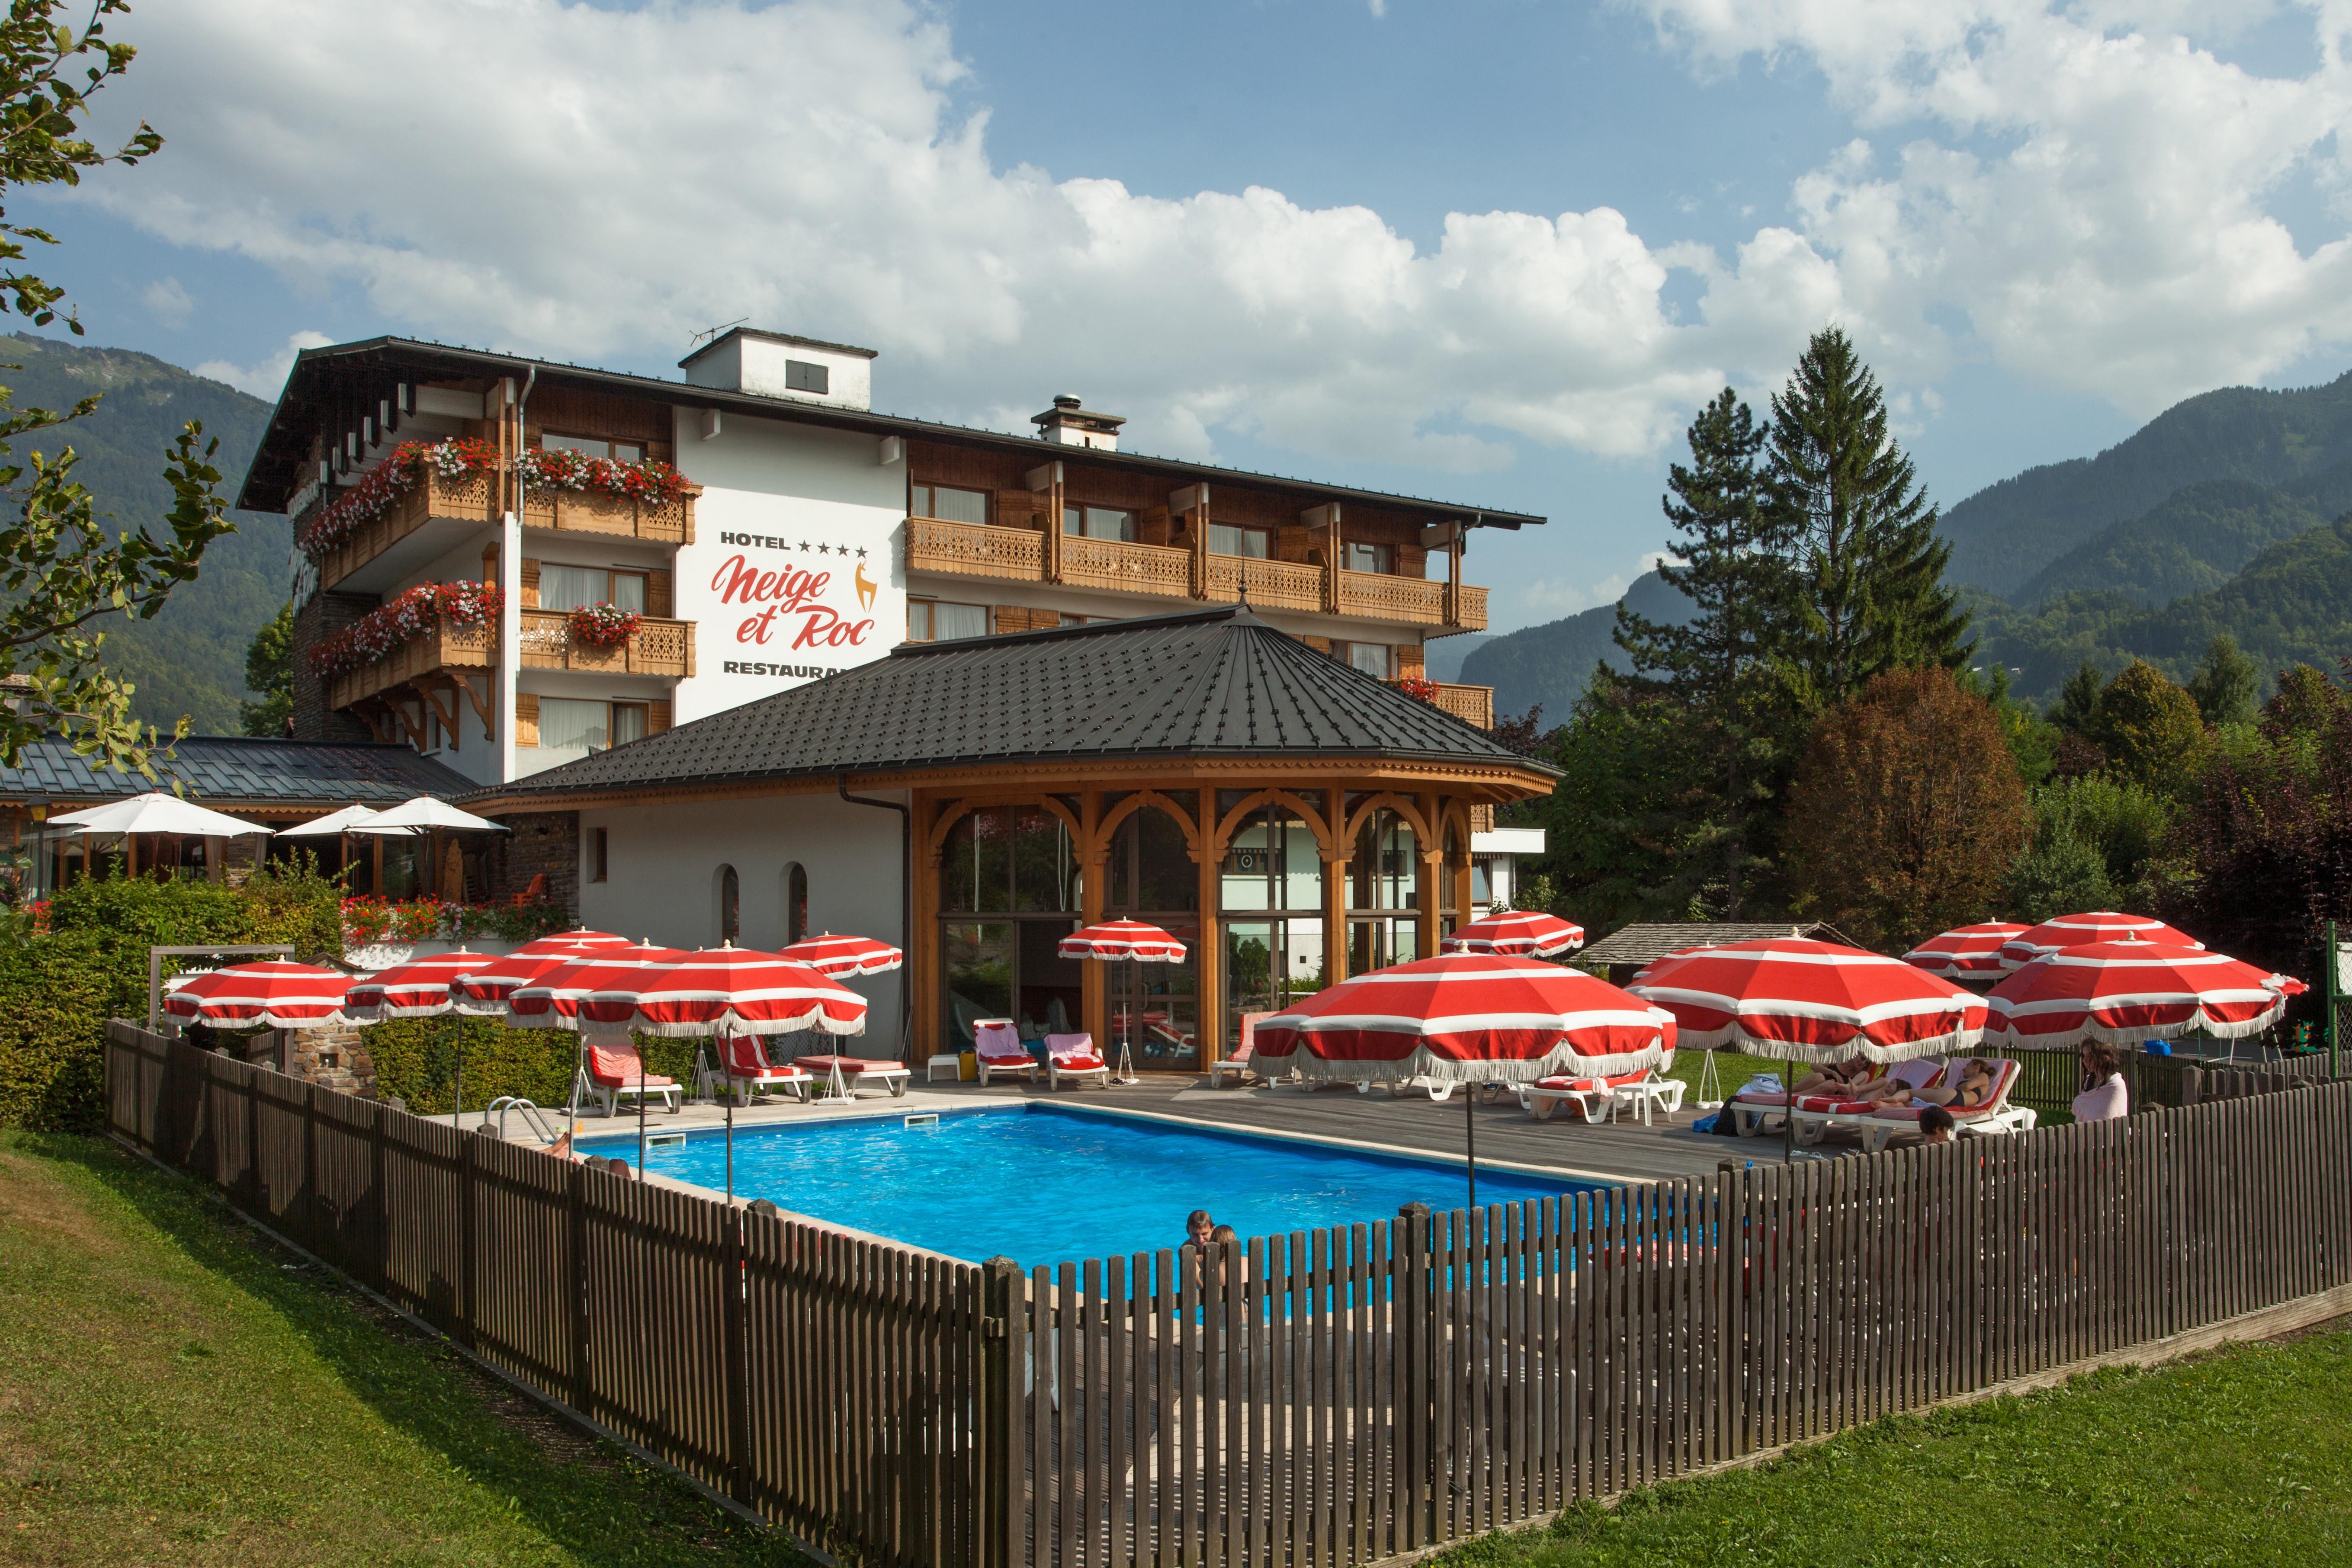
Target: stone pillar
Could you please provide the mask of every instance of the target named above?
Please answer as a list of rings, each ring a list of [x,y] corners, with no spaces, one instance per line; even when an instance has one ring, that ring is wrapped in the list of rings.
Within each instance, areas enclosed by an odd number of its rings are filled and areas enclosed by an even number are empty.
[[[260,1031],[257,1036],[257,1047],[248,1059],[270,1062],[293,1078],[363,1099],[376,1099],[376,1073],[362,1030],[343,1027],[292,1031]]]
[[[328,637],[343,630],[376,606],[380,601],[373,595],[320,592],[293,617],[291,646],[294,735],[300,740],[368,742],[375,739],[366,726],[348,712],[330,707],[327,683],[311,671],[309,653]]]

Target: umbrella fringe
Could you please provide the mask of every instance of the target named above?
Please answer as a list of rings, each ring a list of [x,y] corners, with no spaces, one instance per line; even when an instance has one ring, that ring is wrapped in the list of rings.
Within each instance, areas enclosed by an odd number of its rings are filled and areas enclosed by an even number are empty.
[[[1825,1065],[1847,1061],[1858,1056],[1874,1063],[1892,1064],[1978,1047],[1986,1031],[1964,1028],[1921,1039],[1884,1046],[1859,1039],[1818,1046],[1754,1036],[1742,1029],[1736,1020],[1713,1030],[1682,1029],[1677,1043],[1682,1047],[1716,1049],[1735,1046],[1747,1054],[1806,1065]]]
[[[1633,1052],[1593,1057],[1558,1049],[1537,1060],[1463,1060],[1440,1057],[1425,1048],[1417,1048],[1402,1058],[1375,1061],[1324,1058],[1300,1047],[1278,1057],[1259,1047],[1254,1058],[1263,1071],[1294,1068],[1304,1080],[1318,1082],[1394,1082],[1423,1079],[1449,1083],[1532,1082],[1552,1076],[1618,1077],[1671,1061],[1671,1051],[1655,1042]]]
[[[743,1020],[728,1016],[715,1020],[656,1024],[635,1019],[625,1026],[600,1025],[607,1028],[626,1027],[630,1032],[668,1038],[688,1038],[732,1035],[766,1036],[814,1030],[840,1037],[861,1035],[866,1031],[864,1018],[845,1025],[816,1016],[793,1020]]]

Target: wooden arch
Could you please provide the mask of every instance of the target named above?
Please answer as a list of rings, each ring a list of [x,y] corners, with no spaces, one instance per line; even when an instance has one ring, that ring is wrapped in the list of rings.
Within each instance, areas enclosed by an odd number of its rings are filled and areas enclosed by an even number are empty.
[[[1394,808],[1415,828],[1418,844],[1424,847],[1433,845],[1442,847],[1442,836],[1433,832],[1416,803],[1407,796],[1390,792],[1374,795],[1361,804],[1348,818],[1342,838],[1345,843],[1352,845],[1363,823],[1370,813],[1383,805]]]
[[[1214,832],[1213,852],[1223,855],[1244,816],[1266,805],[1283,805],[1304,819],[1317,835],[1318,845],[1327,858],[1339,848],[1323,813],[1293,791],[1271,787],[1252,794],[1218,821]]]
[[[974,798],[957,800],[942,809],[928,835],[927,854],[930,864],[936,868],[943,858],[945,840],[955,823],[975,811],[1008,805],[1041,806],[1065,823],[1083,858],[1087,837],[1077,817],[1062,803],[1048,794],[996,798]]]
[[[1097,826],[1095,844],[1088,853],[1089,860],[1106,858],[1116,828],[1147,805],[1154,805],[1174,818],[1183,832],[1191,857],[1197,862],[1202,858],[1204,852],[1200,827],[1193,816],[1171,797],[1156,790],[1146,789],[1130,794],[1103,816]]]

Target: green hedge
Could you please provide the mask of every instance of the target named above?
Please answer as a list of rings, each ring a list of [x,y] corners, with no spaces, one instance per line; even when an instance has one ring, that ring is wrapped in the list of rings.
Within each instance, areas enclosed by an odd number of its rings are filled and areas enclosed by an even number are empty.
[[[289,943],[306,961],[339,956],[341,949],[340,889],[307,866],[292,869],[268,867],[237,888],[204,880],[114,877],[72,883],[47,901],[47,931],[37,931],[30,915],[0,917],[0,1126],[93,1131],[103,1124],[103,1030],[110,1016],[145,1017],[151,946]]]

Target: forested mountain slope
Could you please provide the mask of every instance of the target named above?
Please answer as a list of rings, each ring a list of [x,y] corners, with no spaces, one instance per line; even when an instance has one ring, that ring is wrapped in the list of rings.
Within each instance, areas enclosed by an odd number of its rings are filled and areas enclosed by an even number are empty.
[[[1630,666],[1612,640],[1616,604],[1593,607],[1569,617],[1491,638],[1471,653],[1462,665],[1460,679],[1466,683],[1494,686],[1496,713],[1515,717],[1541,703],[1547,726],[1566,722],[1584,691],[1595,664],[1602,661],[1622,671]],[[1688,602],[1653,571],[1636,579],[1622,600],[1636,612],[1655,620],[1679,624],[1689,616]]]
[[[162,476],[164,452],[185,422],[198,420],[221,447],[212,461],[223,475],[223,493],[235,496],[260,437],[270,406],[239,391],[137,353],[70,344],[19,333],[0,343],[0,361],[20,367],[0,372],[16,406],[64,411],[83,396],[104,394],[98,410],[87,419],[17,443],[14,460],[23,462],[35,448],[55,453],[69,445],[79,457],[74,476],[92,491],[113,532],[162,525],[173,499]],[[143,721],[168,726],[186,713],[199,732],[236,732],[246,647],[255,631],[275,615],[287,595],[289,522],[282,517],[238,511],[236,531],[208,547],[198,580],[176,590],[158,618],[142,624],[107,616],[109,667],[136,683],[135,711]]]
[[[2037,575],[2113,525],[2143,517],[2188,488],[2224,479],[2275,487],[2352,461],[2352,373],[2325,385],[2283,391],[2242,387],[2221,389],[2185,400],[2095,458],[2040,466],[1973,494],[1945,511],[1940,530],[1955,545],[1948,577],[2020,600]],[[2077,572],[2043,591],[2116,584],[2085,583]]]

